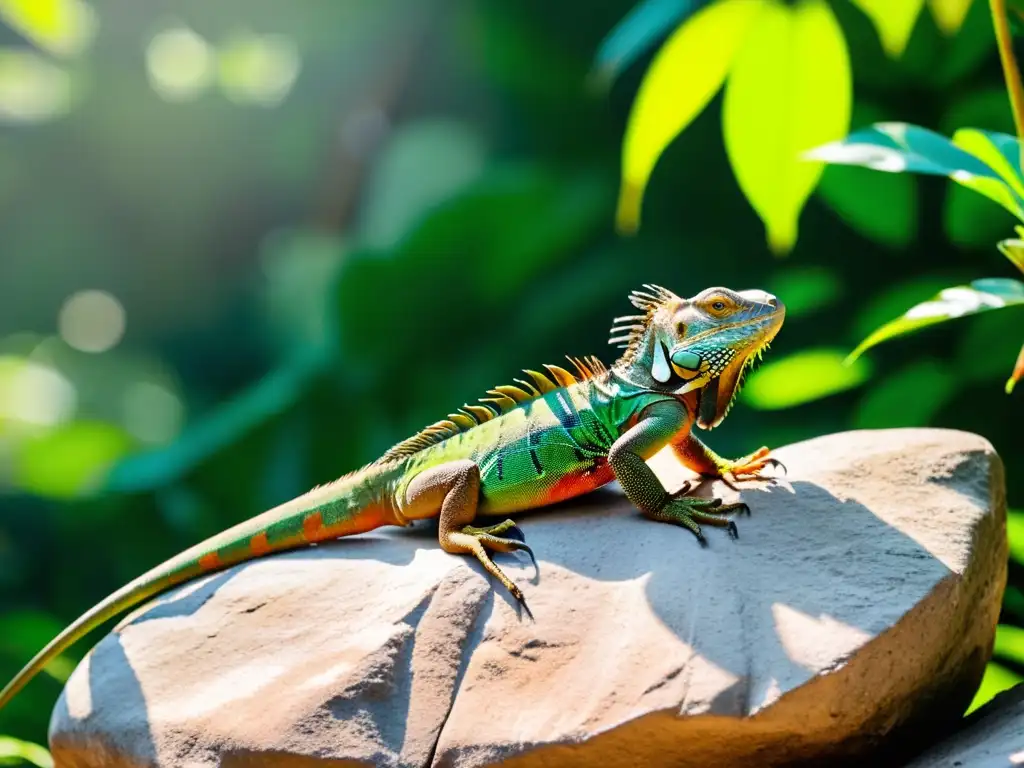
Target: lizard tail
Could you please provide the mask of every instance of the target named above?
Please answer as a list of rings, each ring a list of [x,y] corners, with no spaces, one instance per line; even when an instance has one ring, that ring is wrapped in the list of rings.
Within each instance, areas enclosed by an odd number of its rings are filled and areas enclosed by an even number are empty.
[[[1,710],[22,688],[51,662],[75,643],[106,622],[148,599],[194,578],[219,571],[245,561],[335,538],[369,531],[384,525],[403,523],[377,493],[367,497],[365,482],[354,488],[344,479],[335,483],[318,488],[285,504],[243,522],[183,552],[137,578],[96,605],[68,626],[29,662],[0,692]]]

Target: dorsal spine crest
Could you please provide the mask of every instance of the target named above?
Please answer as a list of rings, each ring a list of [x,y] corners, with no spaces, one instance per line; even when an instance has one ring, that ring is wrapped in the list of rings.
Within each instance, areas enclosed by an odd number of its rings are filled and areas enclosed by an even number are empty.
[[[594,355],[582,358],[566,357],[576,370],[576,374],[556,365],[545,365],[548,374],[528,369],[524,371],[532,383],[522,379],[513,379],[521,386],[507,385],[498,386],[488,391],[489,397],[480,398],[479,404],[466,404],[446,418],[428,426],[416,434],[392,447],[373,463],[381,464],[406,458],[455,435],[469,430],[515,408],[519,405],[539,398],[562,387],[567,387],[582,381],[595,378],[607,372],[605,364]]]

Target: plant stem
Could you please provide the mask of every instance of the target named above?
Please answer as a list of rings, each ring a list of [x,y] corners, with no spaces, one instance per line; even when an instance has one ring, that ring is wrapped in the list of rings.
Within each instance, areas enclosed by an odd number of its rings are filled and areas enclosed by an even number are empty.
[[[1006,0],[990,0],[990,9],[1004,76],[1012,110],[1018,140],[1021,144],[1021,164],[1024,168],[1024,87],[1014,53],[1011,34],[1007,15]]]

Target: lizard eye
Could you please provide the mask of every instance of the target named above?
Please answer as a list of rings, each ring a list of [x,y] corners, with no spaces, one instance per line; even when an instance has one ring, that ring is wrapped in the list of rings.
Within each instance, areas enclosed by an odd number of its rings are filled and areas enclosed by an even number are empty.
[[[717,311],[721,311],[725,309],[725,303],[721,301],[716,301],[710,306]]]

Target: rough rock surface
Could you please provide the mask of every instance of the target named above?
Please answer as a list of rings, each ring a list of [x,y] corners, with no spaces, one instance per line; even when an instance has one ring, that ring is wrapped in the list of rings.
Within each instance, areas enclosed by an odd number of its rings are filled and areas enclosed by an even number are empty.
[[[907,768],[1007,768],[1024,764],[1024,683],[996,697],[965,720],[961,730],[915,759]]]
[[[739,520],[739,541],[708,529],[709,547],[702,550],[688,531],[642,519],[615,488],[554,510],[519,517],[540,562],[540,576],[510,555],[498,559],[526,591],[537,623],[527,620],[474,562],[438,550],[431,527],[358,537],[246,564],[176,590],[136,613],[97,646],[68,682],[51,722],[51,743],[58,766],[484,766],[710,766],[842,763],[871,753],[873,766],[909,753],[959,718],[972,696],[991,648],[1007,569],[1002,463],[985,439],[945,429],[846,432],[777,450],[790,472],[778,485],[752,484],[742,492],[754,513]],[[654,460],[669,488],[679,486],[687,474],[664,453]],[[736,498],[720,483],[699,490]]]

